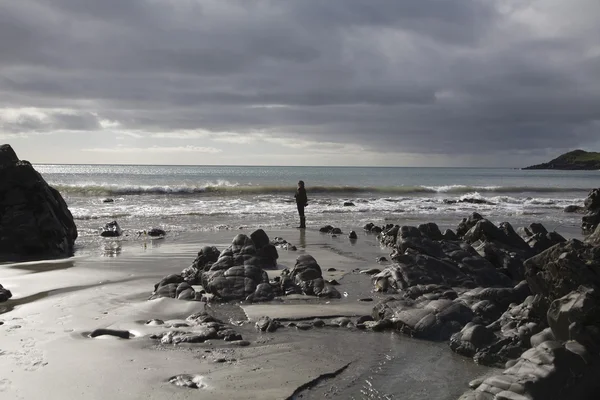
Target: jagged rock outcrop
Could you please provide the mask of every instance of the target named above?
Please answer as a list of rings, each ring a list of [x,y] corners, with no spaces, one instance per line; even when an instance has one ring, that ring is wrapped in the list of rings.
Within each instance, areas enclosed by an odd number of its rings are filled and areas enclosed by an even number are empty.
[[[64,200],[58,191],[48,185],[43,178],[28,161],[20,161],[11,146],[7,144],[0,146],[0,261],[67,257],[72,255],[75,241],[77,237],[77,229],[72,216]]]
[[[593,232],[600,223],[600,188],[596,189],[593,189],[588,195],[584,202],[584,210],[585,214],[582,218],[582,229],[585,233],[589,233]]]

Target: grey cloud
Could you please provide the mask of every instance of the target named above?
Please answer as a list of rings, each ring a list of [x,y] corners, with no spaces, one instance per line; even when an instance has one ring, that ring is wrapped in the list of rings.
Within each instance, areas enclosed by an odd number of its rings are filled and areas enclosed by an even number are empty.
[[[51,124],[24,120],[3,129],[9,132],[46,129],[99,130],[98,117],[119,121],[120,128],[151,132],[198,128],[216,131],[251,132],[264,129],[268,134],[363,145],[382,152],[405,151],[421,153],[477,154],[504,151],[536,151],[541,148],[565,149],[597,143],[600,114],[600,49],[593,50],[600,32],[599,5],[594,1],[576,0],[567,9],[573,27],[560,26],[560,2],[518,2],[511,12],[501,8],[508,2],[475,0],[289,0],[122,1],[118,0],[25,0],[0,4],[0,107],[70,107],[78,112],[53,117]],[[546,34],[514,16],[527,6],[549,13],[547,19],[556,18],[556,29]],[[280,108],[268,108],[264,105],[286,105]]]

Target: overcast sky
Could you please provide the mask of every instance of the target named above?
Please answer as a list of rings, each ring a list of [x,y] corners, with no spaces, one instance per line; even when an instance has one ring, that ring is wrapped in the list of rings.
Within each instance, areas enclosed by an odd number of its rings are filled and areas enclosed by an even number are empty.
[[[0,142],[12,144],[20,158],[39,163],[243,164],[276,165],[523,166],[541,162],[575,148],[600,151],[600,0],[25,0],[0,0]]]

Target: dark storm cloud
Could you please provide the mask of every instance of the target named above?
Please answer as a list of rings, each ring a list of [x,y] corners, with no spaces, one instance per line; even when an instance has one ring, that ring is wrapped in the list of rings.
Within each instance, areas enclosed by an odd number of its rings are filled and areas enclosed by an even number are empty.
[[[229,0],[129,0],[22,0],[0,4],[0,107],[69,108],[77,112],[53,114],[51,120],[24,120],[0,123],[9,133],[49,129],[98,130],[100,118],[119,122],[121,129],[152,132],[191,129],[243,132],[265,130],[279,136],[295,136],[305,139],[354,143],[382,151],[464,154],[547,148],[562,150],[597,143],[600,133],[596,121],[600,119],[600,20],[600,1],[577,0],[566,6],[557,0],[523,2],[471,0]]]

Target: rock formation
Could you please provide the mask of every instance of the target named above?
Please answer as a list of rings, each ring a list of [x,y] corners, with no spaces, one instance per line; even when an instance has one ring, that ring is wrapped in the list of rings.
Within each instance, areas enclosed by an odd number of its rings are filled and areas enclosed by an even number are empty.
[[[168,297],[186,300],[208,300],[210,295],[222,301],[241,300],[251,302],[269,301],[278,296],[295,293],[322,297],[337,298],[341,297],[340,293],[329,283],[323,279],[320,267],[313,257],[306,254],[300,256],[292,270],[284,269],[276,280],[270,281],[265,270],[277,268],[278,251],[275,245],[288,244],[285,240],[278,238],[272,242],[263,230],[259,229],[248,236],[241,234],[237,235],[230,246],[222,251],[213,246],[207,246],[201,249],[191,266],[183,270],[181,274],[168,275],[156,284],[151,298]]]
[[[73,254],[74,243],[77,237],[77,230],[71,214],[64,200],[58,191],[49,186],[40,174],[26,161],[20,161],[10,145],[1,145],[0,150],[0,260],[19,260],[67,257]]]

